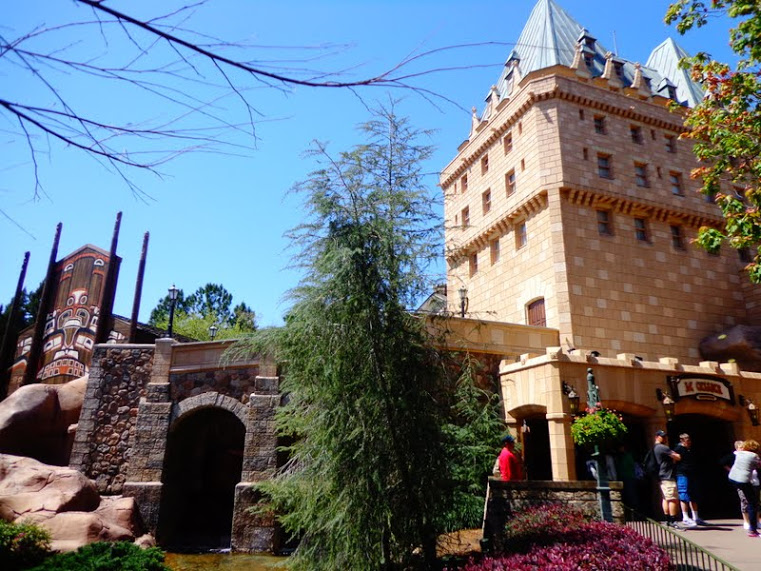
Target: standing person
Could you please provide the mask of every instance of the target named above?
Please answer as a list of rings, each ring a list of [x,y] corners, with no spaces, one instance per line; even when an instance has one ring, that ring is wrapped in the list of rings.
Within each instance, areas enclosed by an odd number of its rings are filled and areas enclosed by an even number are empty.
[[[509,434],[502,438],[503,448],[498,458],[499,468],[501,480],[507,481],[522,480],[522,471],[520,462],[514,451],[514,438]]]
[[[691,445],[691,437],[686,433],[681,433],[679,444],[675,447],[674,451],[680,455],[681,459],[676,465],[676,473],[677,489],[681,506],[683,527],[693,528],[699,525],[708,525],[698,516],[697,497],[698,493],[697,488],[697,468]]]
[[[757,453],[759,449],[759,443],[754,440],[745,440],[740,451],[736,451],[734,462],[728,475],[729,481],[735,488],[744,494],[747,505],[747,511],[749,527],[748,534],[749,537],[760,537],[757,531],[758,521],[758,517],[757,513],[758,505],[758,499],[751,483],[752,471],[757,470],[761,467],[761,460]]]
[[[677,528],[677,519],[679,512],[679,499],[677,491],[675,463],[681,461],[681,456],[669,448],[666,444],[668,437],[665,431],[657,430],[655,437],[655,444],[653,450],[656,461],[658,464],[658,475],[660,482],[660,486],[662,497],[662,508],[666,521],[667,527]]]

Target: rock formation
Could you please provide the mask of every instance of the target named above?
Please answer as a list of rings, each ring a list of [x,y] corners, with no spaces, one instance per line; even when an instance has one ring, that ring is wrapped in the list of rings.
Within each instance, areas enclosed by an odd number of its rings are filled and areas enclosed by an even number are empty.
[[[729,362],[736,362],[742,370],[761,372],[761,327],[757,326],[737,325],[721,333],[708,336],[700,340],[699,351],[703,359],[708,361]]]
[[[45,463],[61,466],[68,465],[74,435],[69,429],[78,422],[88,378],[85,376],[61,385],[34,384],[21,387],[0,403],[0,453],[11,454],[33,458]]]
[[[57,551],[70,551],[93,541],[135,541],[142,546],[154,544],[152,538],[142,535],[143,531],[134,499],[120,496],[100,497],[93,482],[77,471],[67,467],[49,466],[30,458],[0,454],[0,519],[12,522],[25,521],[35,523],[51,532],[53,549]]]

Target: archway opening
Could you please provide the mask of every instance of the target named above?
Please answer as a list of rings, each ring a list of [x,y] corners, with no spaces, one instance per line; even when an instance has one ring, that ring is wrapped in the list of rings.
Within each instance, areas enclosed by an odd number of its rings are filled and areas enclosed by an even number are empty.
[[[178,551],[199,551],[230,548],[235,488],[241,477],[245,430],[243,423],[233,413],[217,408],[205,408],[192,413],[178,421],[169,433],[162,478],[163,487],[158,530],[158,541],[163,547]]]
[[[735,450],[733,445],[735,438],[733,423],[701,414],[684,414],[675,416],[668,430],[670,436],[669,445],[674,448],[679,442],[679,435],[684,432],[690,435],[698,473],[697,479],[699,486],[698,508],[702,519],[740,517],[739,501],[736,492],[728,483],[727,470],[721,465],[720,460]]]
[[[548,422],[545,416],[532,416],[525,419],[523,427],[523,441],[524,449],[523,454],[526,478],[530,480],[552,480],[552,471]]]

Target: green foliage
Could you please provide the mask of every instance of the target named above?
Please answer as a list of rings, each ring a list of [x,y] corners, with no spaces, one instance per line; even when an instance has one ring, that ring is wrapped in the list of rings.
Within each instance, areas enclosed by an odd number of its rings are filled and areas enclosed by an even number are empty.
[[[42,565],[35,567],[33,571],[171,571],[169,567],[164,564],[164,553],[157,547],[143,549],[129,542],[97,542],[80,547],[77,551],[55,555],[44,561]]]
[[[47,531],[33,524],[19,523],[21,524],[11,523],[0,520],[0,569],[11,571],[27,569],[41,563],[50,553],[50,536]]]
[[[413,551],[420,546],[428,563],[435,559],[436,524],[443,510],[441,489],[447,484],[439,407],[433,397],[440,386],[441,366],[419,319],[406,310],[427,287],[424,277],[427,262],[440,254],[440,225],[432,210],[431,194],[421,181],[420,164],[430,156],[430,147],[418,144],[421,134],[396,115],[392,106],[381,110],[361,128],[368,142],[333,157],[321,143],[309,154],[319,167],[294,190],[304,196],[310,220],[289,233],[305,276],[291,295],[293,303],[283,328],[263,330],[237,345],[235,351],[268,353],[285,366],[282,388],[290,397],[277,416],[280,434],[294,437],[289,463],[272,479],[257,486],[270,500],[286,530],[300,537],[299,546],[287,564],[295,569],[349,569],[356,571],[407,567],[413,559]]]
[[[571,432],[574,443],[581,446],[590,448],[596,446],[604,447],[613,445],[621,440],[627,433],[627,428],[616,411],[603,408],[589,409],[585,414],[576,418],[571,425]]]
[[[183,290],[179,289],[175,306],[173,331],[190,338],[202,341],[210,340],[209,328],[213,325],[217,327],[216,340],[239,338],[257,329],[256,313],[242,301],[231,310],[233,296],[222,285],[209,283],[185,297]],[[152,326],[164,329],[168,328],[171,301],[168,295],[161,299],[150,315],[149,322]]]
[[[712,15],[722,13],[737,21],[730,33],[730,46],[740,59],[734,67],[717,61],[704,52],[681,63],[690,69],[692,79],[701,82],[707,96],[693,109],[685,110],[688,131],[681,136],[695,142],[694,151],[701,164],[691,175],[703,181],[702,193],[714,197],[725,218],[724,229],[705,227],[700,229],[697,244],[715,253],[722,243],[747,251],[753,259],[745,268],[754,283],[761,283],[759,248],[761,244],[761,111],[758,104],[761,93],[761,23],[761,4],[755,0],[713,0],[709,2],[689,0],[680,0],[671,5],[665,19],[667,23],[676,23],[677,29],[682,35],[693,28],[706,25]]]
[[[447,502],[448,508],[444,515],[442,527],[446,531],[480,527],[483,515],[483,505],[488,477],[492,472],[494,461],[500,451],[500,439],[505,429],[500,410],[501,405],[499,397],[494,393],[479,388],[476,384],[477,370],[482,366],[467,353],[463,357],[462,370],[454,392],[454,403],[450,411],[450,420],[444,427],[446,438],[445,455],[451,480],[451,497]]]
[[[12,337],[16,337],[21,330],[34,323],[39,307],[43,283],[41,283],[34,291],[28,292],[24,288],[21,293],[20,307],[14,324],[12,325],[10,333]],[[0,339],[4,335],[8,323],[13,302],[13,296],[5,306],[0,306]]]

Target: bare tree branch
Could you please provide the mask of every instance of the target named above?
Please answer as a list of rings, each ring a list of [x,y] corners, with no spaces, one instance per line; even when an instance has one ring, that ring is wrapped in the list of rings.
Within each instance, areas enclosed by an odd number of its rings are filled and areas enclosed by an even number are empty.
[[[353,79],[360,65],[333,71],[309,67],[348,48],[344,45],[294,47],[254,46],[217,39],[186,26],[206,0],[186,4],[160,15],[143,18],[116,9],[105,0],[69,0],[76,6],[83,6],[93,13],[91,18],[76,14],[66,21],[35,27],[14,39],[0,33],[0,68],[4,64],[42,88],[16,93],[5,82],[0,89],[0,119],[7,119],[11,129],[2,131],[25,142],[33,168],[34,200],[44,192],[37,154],[42,153],[40,136],[87,154],[120,177],[137,197],[146,198],[132,179],[135,169],[160,175],[159,168],[173,158],[195,150],[239,153],[256,146],[256,126],[266,115],[256,107],[252,89],[274,89],[287,93],[297,87],[346,89],[362,101],[362,91],[370,87],[411,91],[437,107],[441,103],[456,105],[452,99],[412,82],[433,74],[462,69],[456,66],[425,69],[425,63],[442,51],[494,44],[472,44],[412,52],[397,64],[381,73]],[[145,116],[157,107],[155,103],[117,111],[92,109],[88,100],[70,85],[93,81],[100,93],[101,86],[116,85],[121,94],[134,92],[136,99],[147,97],[167,105],[155,117]],[[269,51],[308,53],[308,58],[252,59],[251,54]],[[244,120],[232,120],[242,109]],[[247,138],[243,144],[234,135],[241,134]],[[228,98],[235,103],[232,111],[228,106]]]

